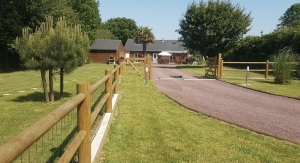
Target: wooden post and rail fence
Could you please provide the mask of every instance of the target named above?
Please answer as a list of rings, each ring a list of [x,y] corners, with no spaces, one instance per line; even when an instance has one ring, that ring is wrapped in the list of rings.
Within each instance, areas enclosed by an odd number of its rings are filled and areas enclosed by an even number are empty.
[[[206,57],[205,74],[205,76],[212,77],[216,79],[221,79],[224,71],[242,71],[246,72],[246,67],[244,70],[238,69],[224,69],[224,65],[265,65],[264,67],[266,68],[262,69],[250,69],[250,72],[265,72],[265,76],[264,79],[268,79],[269,77],[269,72],[273,72],[275,70],[270,69],[270,65],[275,63],[276,62],[271,62],[268,60],[267,60],[264,62],[224,62],[222,59],[222,54],[220,53],[219,52],[218,56],[212,57]],[[297,62],[292,62],[289,64],[300,64]],[[295,71],[297,70],[292,70]]]
[[[144,58],[125,58],[125,61],[129,63],[137,73],[138,73],[146,79],[146,69],[147,67],[149,72],[148,75],[148,79],[151,79],[152,77],[152,59],[150,55],[151,54],[146,54],[148,55]],[[135,62],[138,61],[138,63],[143,63],[144,67],[144,75],[142,75],[142,74],[134,64],[133,62]]]
[[[119,80],[124,74],[126,70],[126,63],[124,62],[119,65],[115,65],[114,70],[105,70],[105,76],[91,87],[89,82],[81,82],[77,83],[77,95],[72,98],[60,106],[55,110],[15,137],[0,147],[0,163],[9,163],[16,159],[20,155],[25,151],[35,142],[39,139],[68,114],[77,107],[77,133],[74,139],[70,143],[64,151],[64,152],[59,159],[58,162],[70,162],[77,151],[78,153],[78,163],[91,163],[91,127],[94,122],[102,109],[105,105],[106,112],[112,112],[112,93],[118,93],[119,85]],[[91,94],[97,90],[101,85],[105,85],[105,94],[102,98],[98,103],[93,112],[91,112]]]

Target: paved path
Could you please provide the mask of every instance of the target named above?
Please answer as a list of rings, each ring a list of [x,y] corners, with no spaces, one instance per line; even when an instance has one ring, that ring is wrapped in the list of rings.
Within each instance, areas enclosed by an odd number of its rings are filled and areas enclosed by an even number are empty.
[[[261,133],[296,143],[300,143],[300,100],[279,96],[259,92],[215,80],[207,80],[196,77],[175,67],[175,65],[153,65],[153,79],[158,90],[162,92],[179,103],[193,110],[224,121]],[[182,76],[182,79],[175,77]]]

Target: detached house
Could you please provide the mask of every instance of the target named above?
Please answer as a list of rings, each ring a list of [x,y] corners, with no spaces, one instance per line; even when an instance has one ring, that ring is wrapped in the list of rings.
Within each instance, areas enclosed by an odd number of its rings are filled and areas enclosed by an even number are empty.
[[[160,64],[165,63],[167,59],[168,63],[175,64],[181,64],[185,62],[185,60],[188,56],[188,52],[186,48],[182,46],[182,43],[177,40],[165,40],[161,39],[163,40],[155,40],[155,43],[151,43],[147,44],[146,51],[146,53],[151,55],[152,59],[152,63],[156,63]],[[144,57],[143,54],[143,47],[142,43],[136,43],[135,44],[134,39],[128,39],[125,45],[125,49],[129,50],[130,52],[126,54],[127,59],[128,58],[140,58]],[[169,55],[165,55],[161,52],[167,53],[165,54],[169,53]]]
[[[113,57],[116,61],[120,59],[121,58],[125,58],[125,53],[129,53],[129,51],[125,49],[121,41],[122,40],[108,40],[96,39],[95,41],[90,48],[90,53],[89,58],[91,61],[91,63],[105,63],[105,64],[109,62],[110,57]]]

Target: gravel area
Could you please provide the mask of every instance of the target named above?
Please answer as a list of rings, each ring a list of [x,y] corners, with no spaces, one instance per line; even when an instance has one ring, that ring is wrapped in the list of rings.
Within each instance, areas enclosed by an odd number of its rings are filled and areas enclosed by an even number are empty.
[[[300,142],[300,100],[291,98],[268,94],[237,86],[216,80],[208,80],[204,78],[194,76],[175,67],[175,65],[153,65],[153,79],[158,90],[162,92],[184,106],[190,109],[204,114],[251,130],[260,133],[299,144]]]

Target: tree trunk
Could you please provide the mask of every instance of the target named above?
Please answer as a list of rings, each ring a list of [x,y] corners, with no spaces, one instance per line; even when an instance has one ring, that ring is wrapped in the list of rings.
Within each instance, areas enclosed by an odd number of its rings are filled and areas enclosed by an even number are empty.
[[[8,56],[7,52],[5,52],[6,58],[6,71],[9,72],[8,60]]]
[[[44,90],[45,99],[48,104],[49,100],[49,96],[48,92],[46,79],[45,74],[46,76],[46,71],[44,69],[40,69],[42,82],[43,92]]]
[[[50,102],[54,102],[54,98],[53,83],[53,68],[49,68],[49,88],[50,98]]]
[[[63,96],[64,84],[64,77],[63,79],[64,75],[64,67],[61,67],[60,70],[60,98],[61,100]]]

